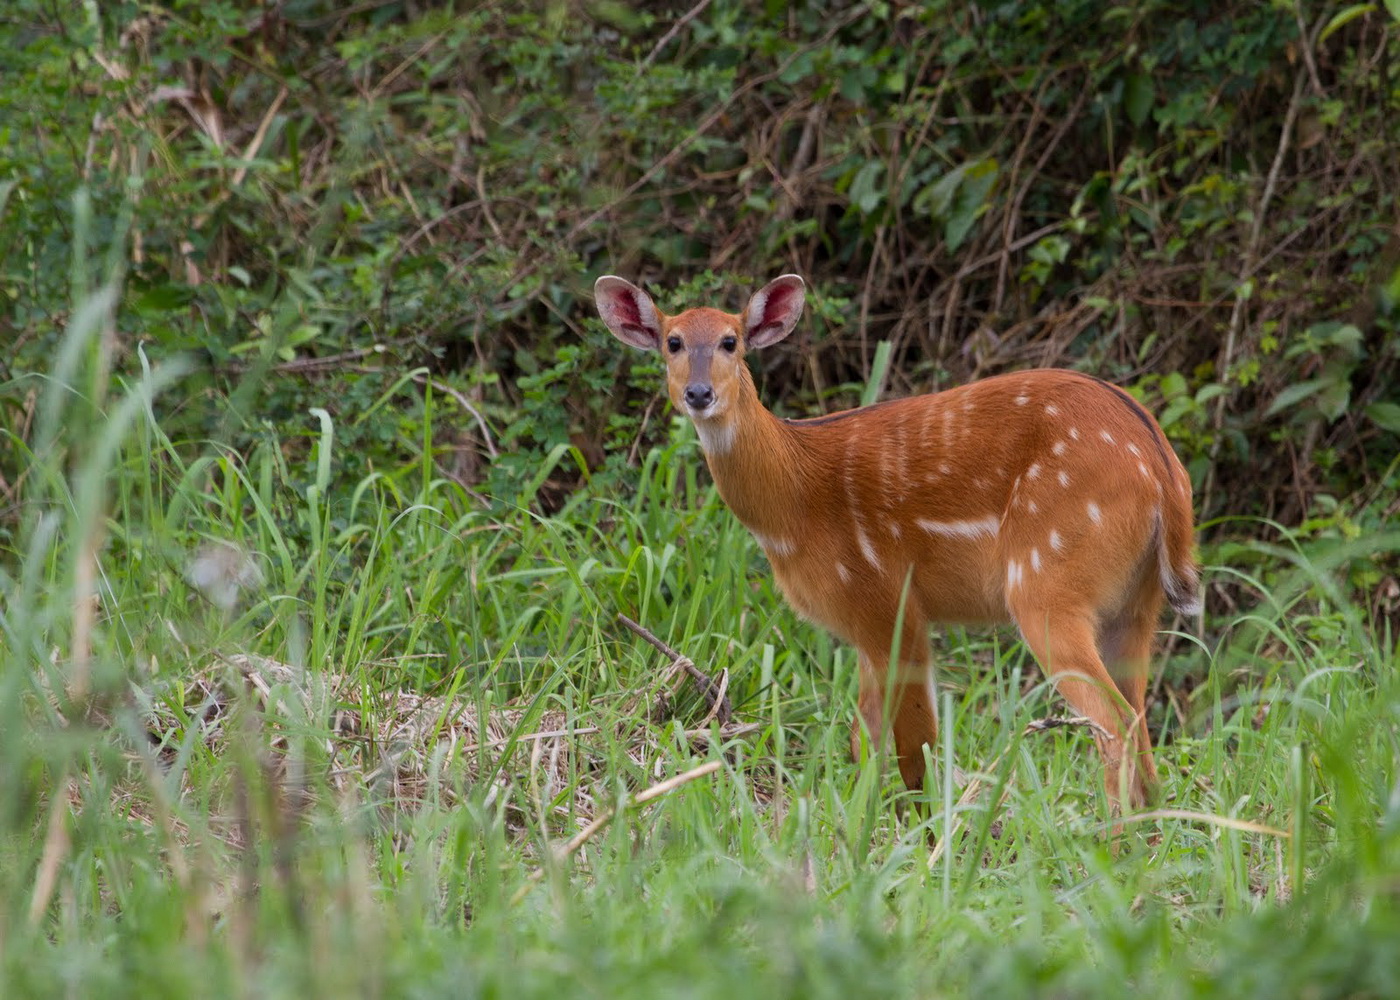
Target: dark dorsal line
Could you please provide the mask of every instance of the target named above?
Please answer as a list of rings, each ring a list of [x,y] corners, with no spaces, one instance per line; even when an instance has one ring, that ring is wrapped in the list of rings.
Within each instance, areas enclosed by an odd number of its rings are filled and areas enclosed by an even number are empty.
[[[1170,476],[1171,472],[1171,462],[1166,450],[1159,427],[1151,416],[1139,402],[1122,388],[1095,376],[1069,369],[1063,369],[1064,373],[1086,380],[1110,391],[1118,400],[1124,404],[1143,425],[1157,450],[1165,472]]]
[[[866,406],[857,407],[826,415],[808,418],[780,418],[786,424],[799,427],[809,427],[823,425],[841,421],[853,416],[871,412],[901,401],[897,399],[880,401]]]

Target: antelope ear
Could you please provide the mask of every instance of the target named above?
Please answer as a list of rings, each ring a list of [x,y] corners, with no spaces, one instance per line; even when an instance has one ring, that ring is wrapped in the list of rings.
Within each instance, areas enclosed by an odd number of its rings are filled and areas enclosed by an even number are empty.
[[[614,336],[628,345],[643,349],[659,349],[661,334],[661,316],[649,295],[626,280],[613,276],[602,276],[595,283],[595,303],[602,319]]]
[[[760,348],[779,342],[791,333],[801,316],[805,299],[805,286],[801,277],[789,273],[773,280],[753,295],[744,313],[746,346]]]

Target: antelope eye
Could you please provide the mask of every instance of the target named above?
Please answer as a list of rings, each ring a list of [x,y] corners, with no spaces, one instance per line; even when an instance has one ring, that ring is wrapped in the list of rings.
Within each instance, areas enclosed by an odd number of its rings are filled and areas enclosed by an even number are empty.
[[[677,336],[670,336],[667,341],[667,348],[673,353],[677,353],[682,349],[683,345],[681,338]]]
[[[737,338],[733,336],[727,336],[721,340],[720,345],[725,352],[732,353],[737,349]]]

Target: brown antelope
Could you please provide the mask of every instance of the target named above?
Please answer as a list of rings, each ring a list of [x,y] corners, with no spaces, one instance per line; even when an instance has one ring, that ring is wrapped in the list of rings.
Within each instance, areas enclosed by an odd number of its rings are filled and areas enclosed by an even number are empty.
[[[999,376],[949,390],[802,420],[777,419],[759,400],[744,354],[780,341],[793,330],[803,309],[806,289],[800,277],[785,274],[756,292],[740,315],[700,306],[669,317],[642,290],[613,275],[597,279],[594,297],[604,323],[624,344],[662,352],[672,404],[691,418],[721,497],[763,548],[783,593],[798,613],[830,629],[859,651],[859,712],[851,732],[852,754],[859,755],[861,720],[875,742],[884,731],[888,705],[901,776],[910,790],[923,786],[925,745],[936,748],[936,706],[927,632],[929,623],[1012,623],[1073,709],[1090,719],[1103,760],[1106,793],[1115,810],[1125,789],[1131,806],[1142,806],[1156,789],[1157,774],[1143,711],[1149,656],[1164,596],[1183,615],[1199,613],[1190,480],[1154,419],[1128,393],[1092,377],[1066,370],[1036,370]]]

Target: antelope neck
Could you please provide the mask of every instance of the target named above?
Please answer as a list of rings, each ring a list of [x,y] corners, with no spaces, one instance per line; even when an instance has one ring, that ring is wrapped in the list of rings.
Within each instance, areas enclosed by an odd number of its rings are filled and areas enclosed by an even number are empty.
[[[754,397],[735,406],[725,417],[732,430],[729,446],[721,451],[706,452],[706,460],[721,496],[734,515],[752,532],[785,534],[799,522],[805,508],[808,489],[803,473],[803,441],[794,430],[771,413]]]

